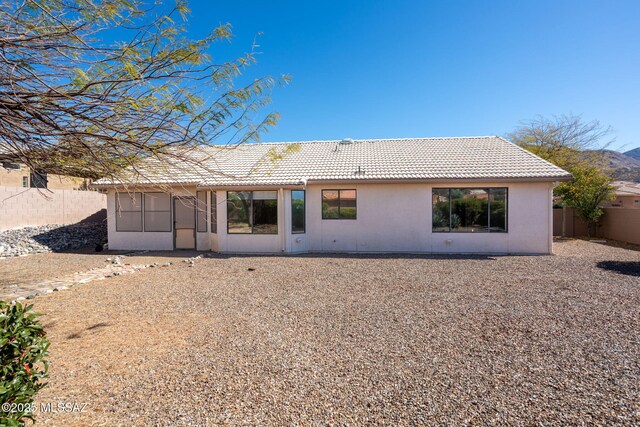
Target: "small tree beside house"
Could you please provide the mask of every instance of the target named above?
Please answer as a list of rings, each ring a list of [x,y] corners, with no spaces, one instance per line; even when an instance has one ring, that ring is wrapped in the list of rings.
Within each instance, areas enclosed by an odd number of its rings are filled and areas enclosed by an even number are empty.
[[[578,213],[588,224],[588,237],[595,235],[596,228],[604,212],[602,204],[615,198],[615,191],[614,187],[610,185],[610,178],[603,173],[596,167],[578,167],[571,170],[574,179],[569,182],[562,183],[555,189],[555,193],[562,198],[562,203],[569,207],[575,208]]]
[[[587,223],[589,237],[593,236],[604,212],[600,205],[615,198],[615,189],[610,185],[611,179],[605,172],[607,168],[602,152],[614,141],[610,137],[613,128],[603,126],[596,120],[585,122],[580,116],[563,115],[550,118],[539,116],[532,120],[524,122],[508,136],[512,141],[525,149],[570,172],[574,177],[573,181],[561,183],[554,191],[554,195],[560,197],[562,206],[574,208]],[[563,237],[564,235],[564,211],[563,213]]]

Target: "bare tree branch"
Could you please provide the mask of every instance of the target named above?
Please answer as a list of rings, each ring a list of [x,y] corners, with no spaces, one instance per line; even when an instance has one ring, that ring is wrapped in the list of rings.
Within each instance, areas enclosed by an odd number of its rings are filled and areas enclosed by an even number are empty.
[[[250,52],[229,61],[215,61],[210,57],[214,44],[232,39],[231,27],[227,24],[214,28],[204,39],[194,40],[187,38],[184,16],[189,10],[181,0],[169,10],[162,5],[150,7],[139,1],[109,0],[98,2],[87,0],[8,0],[0,4],[0,148],[35,170],[93,178],[105,177],[124,182],[131,179],[141,161],[152,158],[160,165],[165,162],[183,161],[193,167],[206,165],[202,155],[194,156],[190,148],[219,144],[236,146],[247,141],[257,141],[262,133],[275,124],[279,116],[275,112],[259,116],[259,111],[269,103],[272,87],[288,82],[288,76],[258,78],[238,87],[236,83],[248,67],[255,63],[255,40]]]

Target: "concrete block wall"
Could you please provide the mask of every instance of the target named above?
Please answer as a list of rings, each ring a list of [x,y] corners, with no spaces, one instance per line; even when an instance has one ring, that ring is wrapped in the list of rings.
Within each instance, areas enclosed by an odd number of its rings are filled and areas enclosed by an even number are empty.
[[[106,195],[95,191],[59,190],[48,190],[18,187],[0,187],[0,230],[51,224],[64,224],[77,223],[97,213],[106,208]]]
[[[640,209],[628,208],[604,208],[605,212],[599,232],[607,238],[640,245]]]
[[[604,214],[594,237],[598,237],[636,244],[640,244],[640,209],[628,208],[604,208]],[[582,237],[587,236],[588,232],[586,221],[583,220],[573,208],[567,208],[565,215],[565,237]],[[555,236],[562,236],[562,209],[554,209],[554,224],[553,228]]]

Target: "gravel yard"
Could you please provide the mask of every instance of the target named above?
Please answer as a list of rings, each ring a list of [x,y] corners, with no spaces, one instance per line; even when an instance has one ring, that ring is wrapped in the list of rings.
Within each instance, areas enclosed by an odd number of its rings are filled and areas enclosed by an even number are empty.
[[[75,251],[74,253],[42,253],[25,256],[0,259],[0,290],[7,286],[18,283],[24,283],[53,278],[59,276],[76,272],[83,271],[104,266],[107,258],[115,256],[107,253],[96,253],[93,247]]]
[[[638,425],[640,421],[640,284],[638,251],[575,240],[555,243],[556,256],[519,257],[371,256],[221,257],[198,259],[193,267],[180,261],[164,269],[148,269],[36,298],[35,303],[52,340],[50,383],[39,395],[39,402],[87,402],[86,413],[37,413],[37,420],[45,425],[147,425],[282,424],[491,425]]]

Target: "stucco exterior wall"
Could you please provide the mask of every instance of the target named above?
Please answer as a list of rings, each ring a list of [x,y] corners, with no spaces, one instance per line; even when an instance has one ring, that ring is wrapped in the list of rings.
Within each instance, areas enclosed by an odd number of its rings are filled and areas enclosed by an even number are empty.
[[[622,195],[617,195],[615,200],[609,202],[603,203],[603,207],[613,207],[635,209],[640,209],[640,194],[638,195],[628,195],[620,196]]]
[[[407,184],[311,185],[307,187],[307,230],[310,251],[383,252],[475,253],[528,253],[539,254],[550,253],[552,241],[551,230],[551,183],[482,183],[464,184],[443,182],[434,186],[439,188],[454,187],[508,187],[508,233],[432,233],[432,216],[431,195],[433,184]],[[357,189],[357,220],[322,220],[321,215],[322,208],[321,189]]]
[[[217,191],[217,196],[218,208],[217,212],[218,218],[218,231],[217,235],[218,247],[218,252],[239,253],[279,253],[283,252],[283,243],[285,231],[284,222],[285,222],[284,213],[285,204],[282,198],[284,191],[278,191],[278,234],[263,235],[257,234],[227,234],[227,212],[226,203],[227,191]]]
[[[512,253],[545,254],[552,252],[552,222],[551,197],[552,183],[503,183],[481,182],[467,184],[442,182],[435,187],[508,187],[508,233],[432,233],[432,184],[398,184],[308,185],[306,189],[306,232],[302,234],[291,234],[291,190],[278,190],[278,235],[227,234],[226,190],[217,190],[217,233],[213,234],[208,223],[207,233],[197,233],[197,249],[233,253],[368,252],[474,253]],[[173,248],[173,233],[115,232],[115,192],[110,190],[108,199],[109,215],[109,242],[112,249],[142,249],[169,250]],[[322,220],[322,189],[357,189],[357,220]],[[195,195],[195,188],[177,190],[174,194]],[[208,193],[207,218],[210,216]]]
[[[30,170],[22,165],[20,169],[5,169],[4,167],[0,167],[0,187],[23,187],[23,179],[26,178],[27,184],[27,188],[28,185]]]

